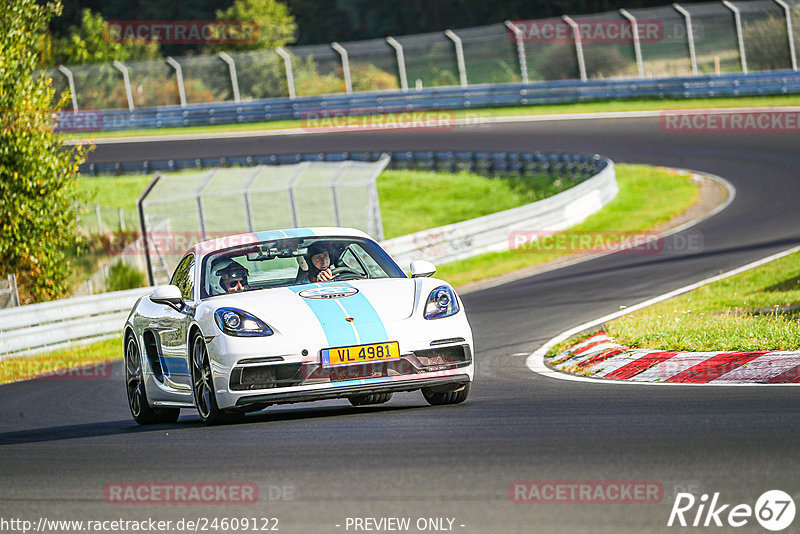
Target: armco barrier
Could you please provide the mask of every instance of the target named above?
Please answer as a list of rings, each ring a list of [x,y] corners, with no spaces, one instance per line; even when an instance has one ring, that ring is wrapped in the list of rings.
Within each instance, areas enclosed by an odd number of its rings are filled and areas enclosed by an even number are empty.
[[[120,332],[131,309],[138,298],[148,293],[152,288],[139,288],[130,290],[60,300],[8,309],[0,311],[0,355],[5,355],[23,352],[35,352],[50,348],[55,348],[74,342],[87,341]]]
[[[471,170],[491,175],[508,174],[551,174],[573,179],[578,184],[552,197],[524,206],[470,220],[384,241],[383,245],[404,268],[411,259],[424,258],[442,263],[502,248],[512,230],[560,230],[578,222],[600,209],[617,194],[613,162],[596,155],[568,154],[463,152],[446,151],[441,152],[405,152],[392,154],[393,168],[418,168],[442,171]],[[140,288],[131,290],[61,300],[9,309],[0,311],[0,358],[29,354],[78,342],[84,342],[119,333],[130,310],[139,297],[148,293],[153,288]],[[382,153],[356,153],[313,154],[321,160],[338,160],[350,158],[378,159]],[[275,156],[269,160],[277,163],[302,161],[304,155]]]
[[[116,110],[61,112],[62,131],[113,131],[259,122],[280,120],[301,119],[326,113],[367,114],[429,110],[445,110],[585,102],[621,99],[678,99],[708,97],[762,96],[800,93],[800,71],[780,70],[700,76],[636,79],[592,79],[584,82],[574,80],[434,88],[415,91],[383,91],[288,98],[274,98],[239,102],[224,102],[143,108],[132,111]]]
[[[511,231],[559,231],[575,225],[599,210],[616,196],[618,191],[613,162],[603,158],[605,164],[601,171],[593,177],[569,189],[551,197],[526,205],[462,222],[431,229],[387,240],[382,245],[404,268],[412,259],[425,259],[441,263],[467,258],[484,252],[506,250]]]
[[[186,159],[92,163],[84,163],[80,170],[83,175],[114,175],[180,171],[215,167],[293,164],[305,161],[376,161],[386,154],[391,157],[388,169],[407,169],[452,172],[468,171],[488,176],[529,175],[547,174],[552,175],[564,175],[577,178],[585,178],[599,172],[604,164],[601,156],[569,153],[512,152],[435,151],[405,151],[401,152],[343,152],[263,155]]]

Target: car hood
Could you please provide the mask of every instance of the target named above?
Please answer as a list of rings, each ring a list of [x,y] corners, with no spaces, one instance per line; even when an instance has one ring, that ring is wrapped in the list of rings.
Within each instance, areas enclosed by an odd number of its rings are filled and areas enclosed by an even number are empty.
[[[285,333],[307,331],[309,324],[318,323],[327,332],[347,324],[342,322],[350,318],[355,325],[368,331],[373,326],[387,324],[406,319],[413,313],[416,288],[415,279],[391,279],[358,280],[343,282],[329,282],[260,290],[224,295],[209,299],[204,303],[214,308],[229,307],[241,309],[255,315],[276,329]]]

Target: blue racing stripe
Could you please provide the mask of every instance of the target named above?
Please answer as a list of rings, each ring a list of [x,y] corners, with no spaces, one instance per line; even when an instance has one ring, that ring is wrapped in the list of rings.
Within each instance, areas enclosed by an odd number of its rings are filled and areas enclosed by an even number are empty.
[[[295,229],[289,229],[283,230],[287,235],[289,237],[311,237],[315,235],[310,229],[304,228],[297,228]]]
[[[274,230],[260,231],[253,234],[256,238],[259,241],[290,238],[297,237],[311,237],[315,235],[311,230],[304,228],[295,228],[297,229]]]
[[[339,299],[338,300],[347,311],[349,316],[355,318],[354,324],[356,327],[362,344],[380,343],[385,341],[389,341],[387,333],[380,317],[372,305],[364,294],[360,292],[351,296]],[[348,287],[354,287],[346,282],[336,283]]]
[[[347,322],[345,313],[335,300],[331,299],[303,299],[315,315],[318,321],[322,327],[328,342],[328,347],[339,347],[357,345],[358,341],[351,323]],[[321,287],[320,284],[305,284],[305,285],[289,287],[293,292],[298,293],[311,287]]]

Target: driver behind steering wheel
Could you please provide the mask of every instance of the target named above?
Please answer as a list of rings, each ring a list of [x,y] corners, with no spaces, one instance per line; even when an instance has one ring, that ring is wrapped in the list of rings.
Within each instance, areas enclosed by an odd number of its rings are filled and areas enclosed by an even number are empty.
[[[319,243],[315,243],[309,247],[307,255],[309,262],[308,280],[311,282],[321,282],[333,280],[334,276],[331,270],[331,261],[330,252],[327,247]]]

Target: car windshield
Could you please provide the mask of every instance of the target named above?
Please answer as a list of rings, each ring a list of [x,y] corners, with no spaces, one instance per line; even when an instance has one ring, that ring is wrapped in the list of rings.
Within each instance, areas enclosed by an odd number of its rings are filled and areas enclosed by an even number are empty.
[[[321,238],[292,238],[264,241],[219,251],[208,255],[203,259],[201,291],[202,298],[239,291],[248,291],[305,284],[316,282],[319,274],[327,266],[333,281],[385,278],[406,278],[405,274],[380,246],[368,239],[354,238],[325,237]]]

